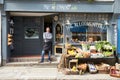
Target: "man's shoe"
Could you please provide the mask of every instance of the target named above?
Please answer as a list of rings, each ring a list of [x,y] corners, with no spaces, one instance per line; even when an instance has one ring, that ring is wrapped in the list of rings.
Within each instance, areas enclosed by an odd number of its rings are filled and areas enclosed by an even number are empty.
[[[48,60],[49,63],[51,63],[51,60]]]

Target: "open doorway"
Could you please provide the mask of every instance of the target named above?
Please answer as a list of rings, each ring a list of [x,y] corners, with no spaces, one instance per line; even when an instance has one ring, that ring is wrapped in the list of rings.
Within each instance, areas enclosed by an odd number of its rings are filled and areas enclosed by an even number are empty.
[[[50,14],[49,16],[45,16],[44,19],[44,32],[46,32],[46,27],[50,27],[50,31],[53,35],[53,30],[52,32],[53,27],[52,16]],[[52,51],[52,46],[51,49],[51,54],[53,54]]]
[[[50,27],[50,31],[52,34],[52,16],[45,16],[44,19],[44,33],[46,29],[46,27]]]

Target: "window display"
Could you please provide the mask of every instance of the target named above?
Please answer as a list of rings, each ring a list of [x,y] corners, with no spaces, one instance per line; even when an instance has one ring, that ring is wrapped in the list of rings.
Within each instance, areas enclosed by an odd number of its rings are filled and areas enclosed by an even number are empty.
[[[94,22],[90,22],[78,21],[80,22],[73,23],[71,26],[70,30],[72,33],[72,41],[75,42],[83,41],[87,41],[90,39],[88,38],[93,38],[93,41],[97,41],[106,40],[107,31],[107,27],[106,29],[102,23]]]
[[[32,28],[27,27],[25,28],[25,32],[24,36],[25,34],[25,39],[38,39],[39,37],[39,32],[37,28]]]
[[[55,37],[55,42],[58,43],[63,43],[63,27],[59,24],[57,24],[55,30],[56,28]]]

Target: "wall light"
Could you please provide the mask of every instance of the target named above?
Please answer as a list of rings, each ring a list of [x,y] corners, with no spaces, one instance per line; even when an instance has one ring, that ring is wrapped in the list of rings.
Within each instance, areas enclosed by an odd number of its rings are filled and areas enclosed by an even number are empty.
[[[104,24],[108,26],[109,24],[107,20],[106,21],[105,19]]]
[[[70,21],[68,20],[66,20],[66,24],[69,25],[70,25]]]

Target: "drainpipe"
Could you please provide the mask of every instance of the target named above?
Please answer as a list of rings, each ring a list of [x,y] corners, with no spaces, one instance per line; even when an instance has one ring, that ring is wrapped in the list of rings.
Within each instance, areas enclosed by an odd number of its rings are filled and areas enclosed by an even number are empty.
[[[117,34],[117,51],[119,58],[120,56],[120,16],[118,17],[118,21]]]
[[[8,61],[8,59],[7,48],[8,50],[7,46],[8,48],[7,43],[7,16],[5,11],[2,11],[1,15],[2,14],[1,18],[2,18],[1,22],[2,20],[1,25],[2,23],[2,30],[1,28],[2,33],[1,37],[2,36],[1,40],[2,38],[2,46],[1,44],[2,48],[2,65],[5,65]]]

